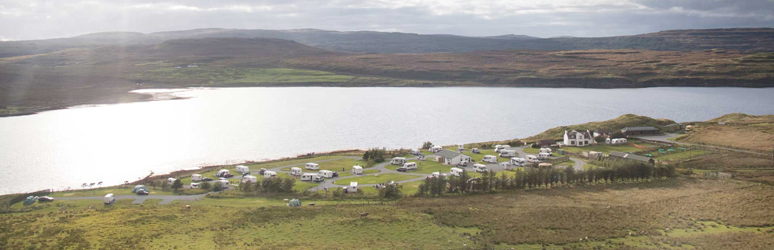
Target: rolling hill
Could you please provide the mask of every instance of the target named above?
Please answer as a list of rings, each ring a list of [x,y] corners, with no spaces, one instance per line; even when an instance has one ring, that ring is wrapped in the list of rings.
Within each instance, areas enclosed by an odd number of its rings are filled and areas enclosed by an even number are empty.
[[[528,138],[525,140],[532,141],[546,139],[555,139],[562,138],[565,130],[590,130],[603,129],[611,131],[615,131],[627,127],[651,126],[658,127],[675,123],[674,121],[667,119],[656,119],[645,116],[641,116],[632,114],[626,114],[610,120],[597,122],[592,122],[581,124],[557,127],[545,131],[537,135]]]

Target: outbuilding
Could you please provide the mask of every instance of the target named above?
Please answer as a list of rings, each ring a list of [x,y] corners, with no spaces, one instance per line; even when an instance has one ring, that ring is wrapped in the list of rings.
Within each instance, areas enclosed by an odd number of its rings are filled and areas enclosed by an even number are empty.
[[[461,153],[448,150],[442,150],[436,154],[436,161],[440,162],[446,165],[453,165],[455,166],[471,162],[471,157],[467,155]]]
[[[647,163],[652,165],[655,164],[655,160],[653,158],[647,157],[625,152],[620,152],[612,151],[614,152],[610,152],[609,156],[612,157],[622,159],[635,161],[640,162]]]

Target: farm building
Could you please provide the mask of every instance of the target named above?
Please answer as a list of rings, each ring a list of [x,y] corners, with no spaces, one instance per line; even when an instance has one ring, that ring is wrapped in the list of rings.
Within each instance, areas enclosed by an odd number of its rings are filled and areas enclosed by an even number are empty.
[[[446,165],[458,165],[462,163],[463,164],[471,162],[471,157],[467,155],[457,152],[447,150],[443,150],[437,153],[436,154],[436,161],[440,162]]]
[[[649,157],[637,155],[630,153],[624,152],[620,152],[612,151],[614,152],[610,152],[609,156],[611,157],[629,160],[637,161],[651,164],[655,164],[655,160]]]
[[[660,129],[653,127],[627,127],[621,130],[621,132],[622,132],[628,136],[637,135],[652,135],[659,134],[661,133]]]
[[[589,130],[579,132],[575,130],[568,132],[565,129],[564,140],[564,145],[569,146],[586,146],[592,144],[594,141]]]

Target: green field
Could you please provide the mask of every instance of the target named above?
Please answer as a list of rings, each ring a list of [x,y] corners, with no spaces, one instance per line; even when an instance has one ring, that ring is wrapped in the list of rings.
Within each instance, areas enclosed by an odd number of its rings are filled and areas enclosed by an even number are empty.
[[[65,191],[52,193],[50,196],[55,197],[76,197],[99,196],[103,196],[107,194],[112,193],[115,195],[131,195],[135,194],[131,192],[135,185],[120,185],[122,186],[117,186],[102,188],[79,190]],[[173,194],[172,190],[163,191],[160,186],[156,187],[148,186],[150,194],[159,195],[169,195]]]
[[[450,172],[450,169],[455,166],[444,165],[441,163],[437,162],[432,159],[428,159],[427,161],[415,161],[417,164],[417,169],[408,171],[409,173],[430,174],[434,172],[442,172],[440,173]],[[395,165],[388,165],[384,168],[395,170],[401,166]]]
[[[608,144],[597,144],[592,146],[576,147],[562,147],[561,150],[565,151],[579,154],[583,152],[593,151],[600,152],[605,153],[603,154],[608,154],[612,151],[627,152],[636,152],[644,150],[633,146],[631,141],[627,144],[612,145]],[[637,145],[648,147],[653,147],[658,148],[658,146],[649,144],[641,143],[637,143]]]
[[[399,181],[418,178],[422,176],[417,176],[401,174],[389,173],[387,174],[379,174],[379,176],[372,175],[366,176],[356,177],[339,180],[335,181],[334,184],[345,185],[349,185],[350,182],[356,182],[360,185],[365,184],[373,184],[386,183],[390,181]]]
[[[674,152],[663,154],[657,152],[653,153],[654,158],[660,161],[681,161],[705,155],[712,153],[704,150],[688,150],[686,151],[678,152]]]
[[[244,84],[279,83],[340,82],[346,82],[351,80],[352,76],[340,75],[329,72],[313,70],[305,70],[285,68],[240,68],[232,67],[228,68],[212,67],[202,65],[197,68],[184,68],[164,67],[146,71],[136,76],[148,79],[161,80],[200,79],[206,80],[211,84]]]

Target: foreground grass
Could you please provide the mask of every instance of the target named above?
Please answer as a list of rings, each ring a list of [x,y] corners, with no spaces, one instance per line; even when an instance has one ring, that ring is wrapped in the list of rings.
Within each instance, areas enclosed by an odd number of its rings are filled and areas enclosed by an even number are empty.
[[[303,200],[304,208],[288,208],[281,199],[294,197],[225,199],[206,198],[199,201],[175,202],[169,205],[158,205],[153,201],[147,201],[142,205],[130,205],[128,200],[122,200],[111,206],[104,206],[98,201],[59,201],[32,212],[0,215],[0,224],[6,229],[0,240],[0,249],[42,248],[130,248],[241,249],[245,248],[278,249],[298,248],[303,249],[396,249],[463,249],[463,244],[475,248],[519,249],[614,248],[688,249],[693,248],[764,249],[774,243],[774,187],[730,180],[716,181],[692,179],[676,179],[620,185],[598,185],[594,186],[435,198],[407,198],[394,202],[359,200]],[[417,182],[403,184],[403,191],[411,190]],[[366,212],[371,214],[362,220],[359,215]],[[61,206],[67,207],[64,212],[58,212]],[[315,201],[316,207],[305,206]]]

